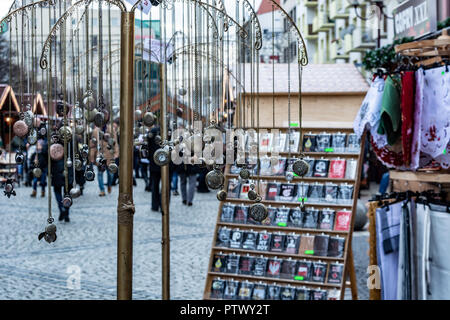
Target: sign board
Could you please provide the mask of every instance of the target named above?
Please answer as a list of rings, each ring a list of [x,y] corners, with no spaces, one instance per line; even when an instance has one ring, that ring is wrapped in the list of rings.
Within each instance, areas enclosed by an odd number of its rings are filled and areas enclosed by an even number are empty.
[[[437,0],[408,0],[394,9],[394,20],[395,36],[397,39],[405,37],[414,37],[415,39],[422,36],[433,32],[437,30]]]

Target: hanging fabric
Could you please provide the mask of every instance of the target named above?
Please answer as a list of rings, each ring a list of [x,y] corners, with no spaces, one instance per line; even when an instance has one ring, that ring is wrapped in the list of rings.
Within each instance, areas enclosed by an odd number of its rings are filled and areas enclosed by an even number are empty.
[[[411,158],[411,149],[414,119],[414,111],[415,75],[413,71],[407,71],[402,74],[401,109],[401,133],[403,157],[403,161],[406,166],[409,166]]]

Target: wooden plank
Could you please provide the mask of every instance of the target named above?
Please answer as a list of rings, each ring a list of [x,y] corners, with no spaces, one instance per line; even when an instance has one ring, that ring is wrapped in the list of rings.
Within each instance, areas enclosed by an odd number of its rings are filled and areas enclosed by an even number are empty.
[[[440,172],[433,171],[427,172],[419,172],[405,171],[389,170],[390,180],[405,180],[409,181],[428,182],[445,184],[450,184],[450,174],[448,171]]]

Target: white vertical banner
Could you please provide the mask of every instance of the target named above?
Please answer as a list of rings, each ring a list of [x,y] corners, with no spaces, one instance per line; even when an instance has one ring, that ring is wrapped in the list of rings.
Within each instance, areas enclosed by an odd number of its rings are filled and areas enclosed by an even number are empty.
[[[140,4],[139,4],[137,8],[141,9],[145,14],[149,14],[149,13],[151,9],[152,5],[150,1],[151,0],[142,0]],[[136,4],[139,1],[137,0],[128,0],[126,1],[132,5]]]

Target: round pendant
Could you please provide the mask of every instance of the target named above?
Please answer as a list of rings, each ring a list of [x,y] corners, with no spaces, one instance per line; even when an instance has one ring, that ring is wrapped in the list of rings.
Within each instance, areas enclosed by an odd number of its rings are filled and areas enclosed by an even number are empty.
[[[63,204],[64,208],[70,208],[72,206],[73,200],[72,202],[72,197],[70,195],[66,195],[63,199],[62,202],[62,206]]]
[[[19,120],[15,122],[13,126],[13,131],[15,135],[21,137],[21,138],[25,137],[28,133],[29,128],[28,127],[26,123],[22,120]]]
[[[187,94],[187,90],[186,89],[182,87],[183,88],[179,88],[179,95],[184,96]]]
[[[258,222],[262,222],[263,221],[267,218],[268,214],[268,210],[267,210],[266,206],[261,203],[257,202],[259,203],[252,204],[249,209],[249,216],[254,220]]]
[[[96,102],[93,96],[91,95],[88,96],[83,99],[83,101],[84,107],[89,110],[93,110],[96,106]]]
[[[143,117],[143,122],[145,126],[150,127],[154,125],[156,121],[156,118],[153,113],[149,112],[146,112]]]
[[[219,191],[218,191],[217,195],[217,199],[220,201],[225,201],[227,197],[227,192],[225,190],[221,190]]]
[[[119,169],[117,165],[115,163],[111,163],[110,165],[109,163],[108,169],[110,173],[115,174],[117,173]]]
[[[305,176],[308,172],[309,172],[310,168],[309,164],[304,160],[302,159],[298,159],[293,163],[292,168],[293,172],[297,175],[301,177]]]
[[[46,227],[44,237],[45,241],[49,243],[55,242],[57,237],[56,238],[56,233],[57,229],[55,225],[53,224],[51,224]]]
[[[74,163],[75,167],[76,172],[77,171],[81,171],[83,166],[82,161],[78,159],[75,159]]]
[[[60,128],[58,132],[60,136],[63,140],[70,141],[72,137],[72,133],[71,129],[67,126],[64,126]]]
[[[15,158],[15,162],[18,164],[23,164],[24,162],[24,156],[21,151],[20,151],[16,153]]]
[[[42,126],[39,128],[39,132],[40,136],[45,137],[47,134],[47,128],[44,126]]]
[[[86,180],[90,182],[94,181],[95,177],[95,174],[92,168],[88,168],[87,170],[86,168],[85,174],[85,176],[84,174]]]
[[[70,196],[74,199],[78,198],[81,194],[81,189],[77,186],[73,188],[70,191]]]
[[[142,116],[142,111],[138,109],[136,110],[135,111],[135,118],[136,120],[140,120]]]
[[[88,122],[93,122],[95,118],[96,114],[97,116],[98,110],[96,109],[92,109],[94,110],[86,110],[85,113],[85,117]]]
[[[208,187],[214,190],[220,189],[223,185],[225,179],[221,171],[215,170],[211,170],[206,176],[205,181]]]
[[[248,191],[248,195],[247,195],[249,200],[254,201],[258,198],[258,193],[254,190],[250,190]]]
[[[168,164],[170,160],[170,155],[168,151],[164,148],[159,148],[161,149],[156,150],[153,157],[154,162],[159,166],[164,166]]]
[[[34,128],[32,129],[31,129],[27,138],[28,143],[31,145],[35,145],[37,142],[37,132]]]
[[[42,170],[39,168],[34,168],[33,171],[33,176],[37,178],[40,178],[42,175]]]
[[[33,124],[33,115],[32,111],[26,111],[24,114],[24,118],[23,120],[29,128],[31,128]]]
[[[78,124],[77,126],[76,124],[75,130],[76,134],[79,134],[80,135],[84,133],[84,126],[80,124]]]
[[[87,159],[89,154],[89,146],[85,144],[83,144],[81,150],[80,150],[82,158]]]
[[[244,168],[240,170],[239,175],[241,179],[246,180],[250,179],[251,174],[249,170]]]
[[[64,148],[61,144],[55,143],[57,144],[52,144],[50,148],[50,155],[53,160],[57,161],[61,160],[64,156]]]

